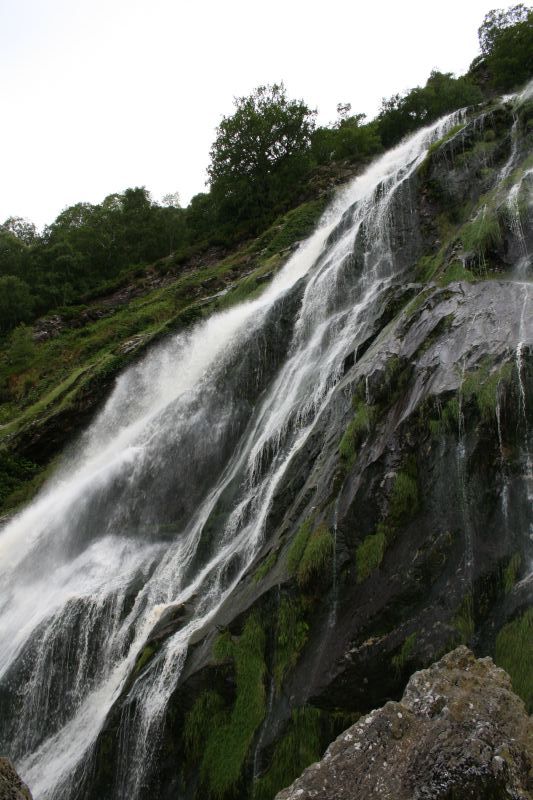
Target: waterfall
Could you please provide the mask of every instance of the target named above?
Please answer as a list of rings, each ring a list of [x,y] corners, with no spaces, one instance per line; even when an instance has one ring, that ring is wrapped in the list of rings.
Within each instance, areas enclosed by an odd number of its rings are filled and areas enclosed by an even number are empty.
[[[345,356],[368,337],[380,299],[408,265],[402,253],[413,212],[410,179],[430,146],[464,117],[459,111],[422,130],[374,162],[338,196],[311,237],[301,245],[259,298],[243,303],[167,340],[120,377],[104,408],[33,503],[0,531],[0,709],[0,741],[39,800],[75,800],[90,772],[93,747],[113,705],[128,685],[120,723],[120,761],[114,793],[115,800],[134,800],[141,795],[169,699],[178,682],[191,636],[211,619],[253,561],[268,534],[268,519],[273,499],[295,454],[304,446],[340,377]],[[129,684],[136,661],[159,618],[186,603],[191,612],[183,626],[166,639],[150,665]]]

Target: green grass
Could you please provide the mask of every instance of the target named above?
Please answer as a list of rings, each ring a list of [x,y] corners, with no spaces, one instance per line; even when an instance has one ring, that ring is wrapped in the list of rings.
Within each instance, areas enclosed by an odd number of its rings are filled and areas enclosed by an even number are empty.
[[[288,255],[279,253],[311,232],[325,204],[325,199],[303,204],[277,220],[262,236],[239,247],[225,259],[195,269],[183,270],[174,277],[168,276],[169,284],[153,289],[150,282],[155,274],[168,271],[176,259],[166,259],[164,264],[126,270],[107,286],[107,293],[130,284],[140,294],[121,304],[116,300],[111,304],[102,299],[105,287],[100,287],[92,303],[60,309],[62,320],[78,323],[76,327],[65,327],[51,338],[34,343],[31,329],[23,326],[0,343],[0,440],[11,454],[16,455],[17,437],[31,428],[32,436],[59,415],[69,414],[69,428],[75,432],[76,420],[88,397],[92,405],[107,392],[114,376],[152,343],[174,331],[185,328],[218,310],[257,296],[267,286],[270,273],[276,273]],[[0,474],[0,504],[14,493],[8,479],[3,486]],[[31,497],[34,477],[27,474],[25,499]],[[82,316],[88,312],[104,315],[92,320]],[[127,343],[133,346],[128,354],[122,352]],[[228,290],[222,297],[216,296],[224,287]],[[47,314],[51,319],[57,310]]]
[[[349,424],[339,444],[339,452],[342,460],[348,465],[352,463],[355,458],[358,447],[365,435],[371,428],[374,416],[374,409],[363,401],[359,401],[356,407],[356,412],[354,417]]]
[[[211,729],[221,728],[226,722],[227,717],[223,698],[214,691],[208,690],[199,695],[190,711],[185,718],[183,735],[187,757],[193,763],[197,763],[202,757],[206,737]]]
[[[487,421],[495,417],[497,404],[498,394],[500,384],[506,385],[510,383],[513,375],[513,365],[510,361],[497,369],[492,369],[491,359],[484,359],[476,370],[469,372],[465,376],[462,387],[462,393],[465,401],[474,400],[482,420]]]
[[[439,279],[439,284],[442,286],[446,286],[450,283],[454,282],[463,281],[471,282],[477,279],[474,273],[467,269],[462,262],[458,260],[454,260],[449,264],[444,272]]]
[[[257,613],[252,613],[247,619],[240,637],[234,640],[227,634],[219,638],[214,650],[217,658],[222,655],[232,661],[235,673],[236,693],[232,709],[226,708],[222,699],[214,692],[205,692],[199,697],[186,717],[184,727],[184,739],[186,750],[196,766],[199,762],[201,780],[213,797],[222,798],[235,788],[238,783],[257,729],[265,716],[265,693],[264,680],[266,669],[264,657],[266,640],[265,633]]]
[[[358,547],[356,551],[356,577],[357,583],[361,583],[367,579],[380,565],[383,559],[386,547],[386,537],[384,532],[380,531],[377,533],[367,536]]]
[[[276,631],[274,664],[273,668],[275,684],[279,692],[285,676],[296,664],[308,638],[309,626],[306,621],[302,602],[298,599],[283,597],[280,603]]]
[[[459,636],[460,644],[468,644],[472,638],[475,631],[474,610],[474,606],[472,593],[467,593],[464,597],[453,621]]]
[[[316,200],[310,201],[289,212],[275,222],[271,228],[257,240],[257,249],[264,249],[264,254],[267,258],[291,246],[296,242],[308,237],[312,232],[327,203],[326,197]]]
[[[393,526],[397,526],[407,521],[417,513],[419,509],[419,499],[418,486],[416,478],[416,466],[413,460],[406,465],[406,469],[398,472],[395,479],[392,490],[388,519],[389,524]]]
[[[514,691],[520,696],[525,703],[528,713],[533,713],[533,609],[528,609],[521,616],[504,626],[497,636],[496,645],[495,660],[498,665],[507,671],[511,678]]]
[[[332,559],[334,545],[332,535],[325,524],[321,524],[313,530],[311,519],[307,519],[299,528],[289,548],[287,556],[287,565],[289,573],[295,578],[300,588],[306,592],[317,588],[323,584],[323,579],[329,568]]]
[[[320,758],[321,754],[320,728],[321,714],[320,710],[311,707],[293,708],[287,731],[275,745],[271,760],[271,765],[264,775],[257,780],[253,787],[252,800],[273,800],[274,796],[282,789],[290,785],[303,771],[306,767]]]
[[[516,583],[519,574],[522,561],[521,553],[516,553],[510,558],[509,562],[503,572],[502,580],[504,591],[505,593],[509,593]]]
[[[287,555],[287,564],[288,570],[291,575],[295,576],[304,553],[312,528],[312,521],[310,518],[305,520],[299,528],[289,548]]]
[[[257,583],[264,579],[266,576],[276,564],[278,555],[276,551],[272,551],[268,556],[263,562],[257,569],[254,574],[253,577],[254,582]]]
[[[402,674],[406,665],[410,659],[416,642],[417,636],[416,632],[414,632],[405,639],[399,651],[392,659],[392,664],[398,676]]]
[[[434,438],[438,438],[445,433],[451,431],[458,430],[460,408],[458,398],[455,396],[448,400],[440,412],[438,419],[429,419],[428,424],[431,434]]]
[[[484,261],[490,250],[501,243],[502,233],[496,211],[485,205],[478,213],[475,219],[463,226],[460,233],[460,237],[463,245],[466,251],[475,253],[480,261]]]
[[[158,647],[154,644],[148,644],[143,648],[136,661],[133,674],[138,675],[146,665],[152,658],[157,651]]]
[[[334,544],[333,538],[329,530],[325,524],[321,524],[318,528],[315,529],[308,539],[296,574],[297,581],[300,588],[306,591],[317,587],[323,583],[323,577],[329,571],[333,556]]]
[[[404,463],[404,469],[397,473],[392,487],[389,504],[389,509],[385,519],[378,524],[374,533],[368,536],[361,542],[356,551],[356,579],[359,584],[367,579],[381,564],[388,544],[394,537],[398,528],[408,522],[418,512],[420,505],[416,472],[416,463],[412,457]]]

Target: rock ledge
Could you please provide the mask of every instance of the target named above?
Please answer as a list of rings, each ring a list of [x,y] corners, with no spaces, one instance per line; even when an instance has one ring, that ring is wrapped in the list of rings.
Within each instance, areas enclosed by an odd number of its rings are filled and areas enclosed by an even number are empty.
[[[354,800],[362,798],[379,798],[383,800],[502,800],[506,798],[529,800],[533,797],[533,722],[526,712],[523,702],[513,693],[509,676],[489,658],[476,659],[470,650],[461,646],[427,669],[413,674],[407,686],[401,702],[391,702],[365,716],[330,745],[322,760],[308,768],[292,786],[277,795],[276,800]]]

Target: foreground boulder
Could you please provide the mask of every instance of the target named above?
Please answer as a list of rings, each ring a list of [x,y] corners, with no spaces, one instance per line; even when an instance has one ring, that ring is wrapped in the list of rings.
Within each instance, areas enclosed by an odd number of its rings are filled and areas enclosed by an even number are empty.
[[[293,785],[277,795],[276,800],[353,800],[361,798],[447,800],[522,798],[533,798],[533,722],[526,712],[522,701],[513,693],[508,675],[488,658],[476,659],[466,647],[461,646],[427,669],[414,673],[400,702],[392,702],[362,718],[332,743],[321,761],[309,767]]]
[[[0,757],[0,800],[32,800],[31,794],[28,788],[19,777],[12,763],[8,758]]]

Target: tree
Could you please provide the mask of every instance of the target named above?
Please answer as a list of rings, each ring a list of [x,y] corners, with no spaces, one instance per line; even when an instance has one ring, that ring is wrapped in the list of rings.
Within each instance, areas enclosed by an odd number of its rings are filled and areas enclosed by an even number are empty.
[[[263,219],[266,214],[289,197],[294,189],[294,184],[308,171],[311,135],[314,129],[316,111],[311,110],[302,100],[290,100],[283,84],[259,86],[250,96],[235,99],[236,110],[232,116],[224,117],[218,127],[215,141],[210,151],[211,161],[208,172],[211,189],[216,199],[222,221],[256,217]]]
[[[506,10],[500,9],[494,9],[488,12],[485,16],[483,22],[478,30],[478,36],[481,52],[485,57],[492,52],[496,42],[499,37],[504,30],[528,19],[531,10],[527,8],[524,4],[520,3]]]
[[[31,245],[37,240],[38,236],[35,224],[28,220],[20,217],[11,216],[0,227],[0,231],[10,233],[25,245]]]
[[[0,277],[0,330],[6,331],[9,330],[19,323],[28,321],[31,317],[33,302],[28,285],[22,280],[15,276],[9,275]]]
[[[451,73],[443,73],[433,70],[424,87],[416,87],[404,96],[397,94],[388,99],[383,99],[382,106],[378,117],[379,131],[383,144],[387,147],[394,145],[404,136],[422,126],[430,123],[445,114],[462,107],[476,104],[483,99],[479,88],[467,77],[454,78]]]
[[[512,89],[528,80],[533,74],[533,11],[520,4],[505,10],[500,9],[492,10],[486,16],[478,32],[480,47],[494,87],[500,90]]]

